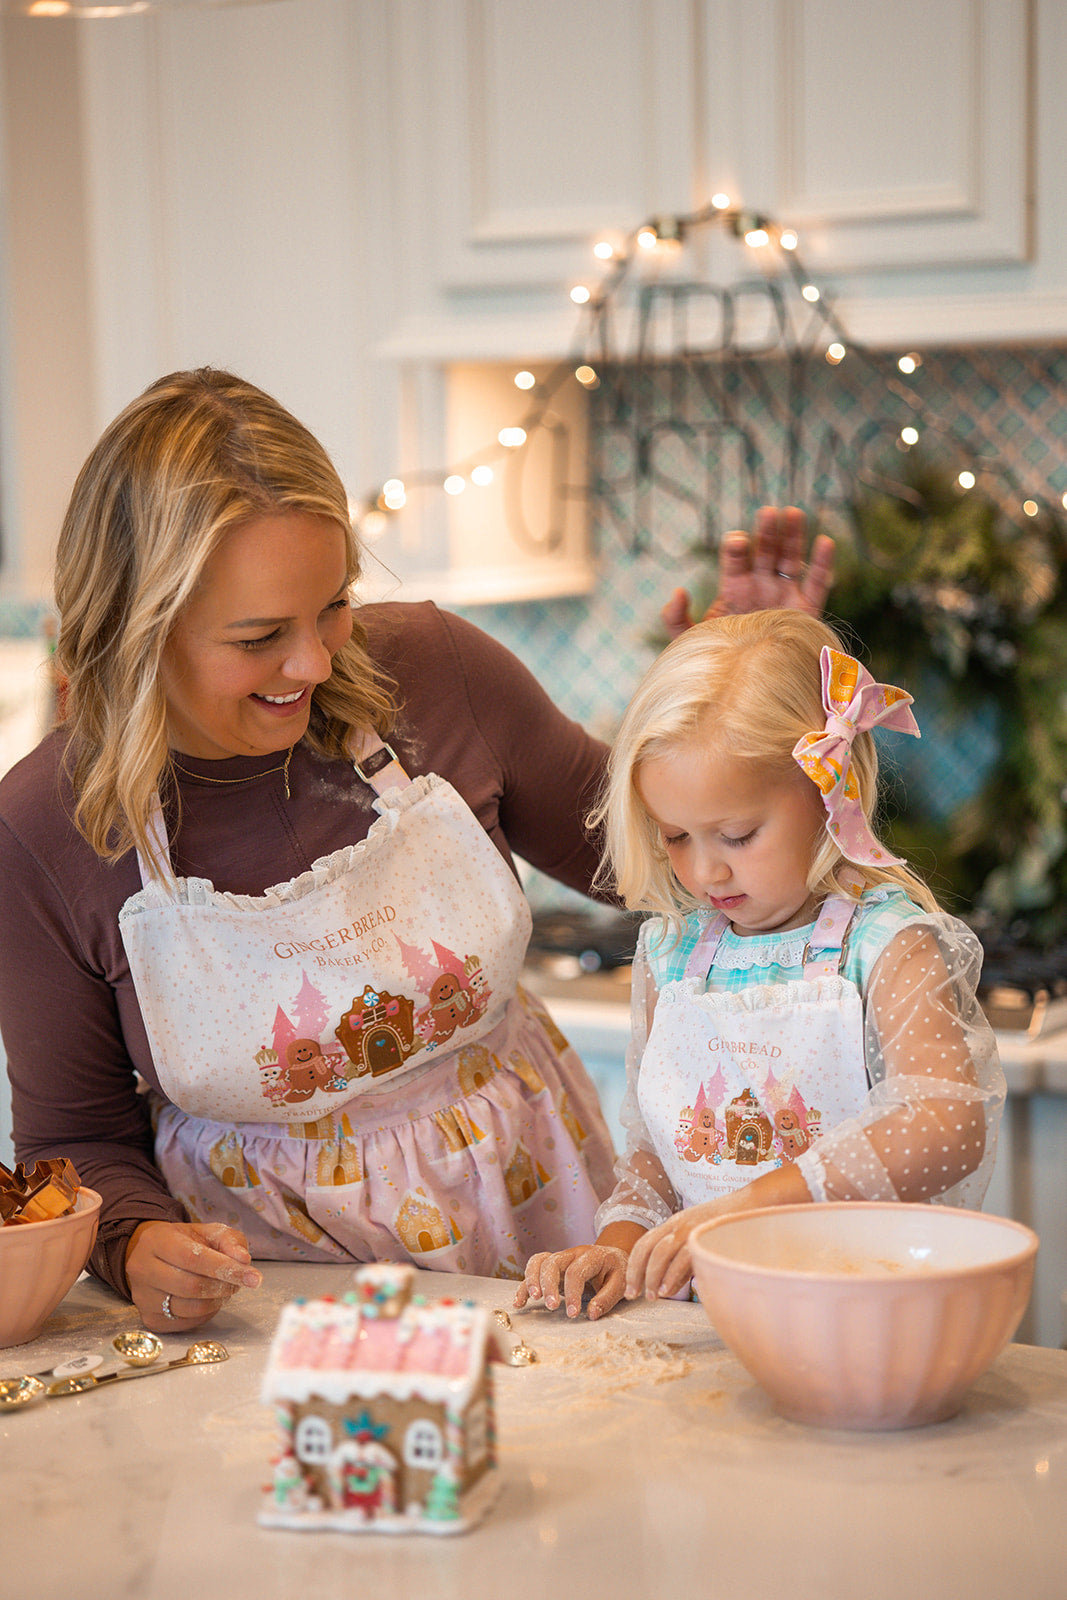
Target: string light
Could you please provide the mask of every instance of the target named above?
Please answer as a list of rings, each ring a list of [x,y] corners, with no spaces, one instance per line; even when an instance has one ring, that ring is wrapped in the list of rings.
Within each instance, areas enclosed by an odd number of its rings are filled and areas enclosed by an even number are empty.
[[[591,312],[600,352],[606,360],[606,314],[636,256],[679,250],[691,229],[710,222],[725,225],[737,240],[754,250],[783,252],[779,259],[800,297],[812,307],[818,306],[821,322],[838,336],[823,351],[827,363],[838,366],[848,354],[847,336],[832,308],[824,306],[822,290],[807,279],[796,253],[800,244],[796,231],[735,205],[726,192],[716,192],[707,206],[687,216],[657,216],[637,228],[621,246],[603,237],[591,246],[596,260],[612,264],[595,291],[582,282],[569,289],[570,302]],[[524,426],[504,426],[497,434],[497,445],[509,453],[520,449],[528,440],[530,429],[548,425],[548,406],[559,385],[571,377],[590,392],[601,385],[596,368],[574,356],[561,360],[541,382],[526,368],[515,373],[513,382],[522,391],[538,390],[537,404],[523,419]],[[359,525],[366,539],[379,538],[389,520],[385,513],[397,512],[407,504],[408,486],[399,478],[391,478],[369,500]],[[462,493],[468,483],[484,488],[495,481],[494,468],[485,460],[443,474],[421,473],[413,479],[417,487],[442,487],[450,496]],[[923,363],[920,352],[908,351],[897,358],[896,367],[903,376],[912,376]],[[919,428],[909,425],[900,428],[899,444],[906,449],[919,442]],[[920,406],[910,389],[896,384],[895,391],[916,413]],[[966,469],[956,476],[963,490],[975,487],[976,475]],[[1028,498],[1021,507],[1030,518],[1040,515],[1040,503]],[[69,0],[37,0],[39,5],[65,6]],[[937,431],[950,431],[934,417],[932,424]],[[863,359],[864,347],[851,342]],[[1066,491],[1060,503],[1067,510]],[[893,379],[885,379],[893,390]]]

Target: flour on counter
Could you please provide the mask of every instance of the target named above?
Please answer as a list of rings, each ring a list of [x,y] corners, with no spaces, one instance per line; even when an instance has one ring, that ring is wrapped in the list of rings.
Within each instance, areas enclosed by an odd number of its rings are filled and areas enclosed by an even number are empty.
[[[661,1384],[684,1378],[694,1370],[694,1363],[683,1347],[658,1338],[633,1336],[606,1328],[600,1338],[583,1341],[568,1349],[554,1348],[539,1352],[539,1359],[544,1365],[566,1373],[582,1374],[595,1372],[597,1376],[597,1396],[601,1397],[643,1384]]]

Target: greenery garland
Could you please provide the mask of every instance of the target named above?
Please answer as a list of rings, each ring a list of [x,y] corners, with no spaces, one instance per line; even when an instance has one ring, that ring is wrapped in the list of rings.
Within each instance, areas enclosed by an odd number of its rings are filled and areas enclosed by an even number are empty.
[[[1067,779],[1067,538],[1062,522],[1047,511],[1014,522],[994,500],[973,489],[964,491],[945,469],[912,451],[897,492],[861,491],[850,505],[851,537],[838,540],[837,578],[828,609],[830,619],[845,625],[875,676],[913,691],[921,727],[923,705],[938,701],[948,722],[979,718],[991,728],[1001,750],[986,779],[947,817],[938,817],[915,785],[893,785],[890,754],[886,834],[896,850],[916,863],[950,906],[992,934],[1046,947],[1067,937],[1067,822],[1064,802]]]

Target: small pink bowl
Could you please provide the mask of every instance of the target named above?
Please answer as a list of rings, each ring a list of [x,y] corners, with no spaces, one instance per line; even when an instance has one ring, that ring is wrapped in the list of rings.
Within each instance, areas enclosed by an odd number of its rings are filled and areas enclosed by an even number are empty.
[[[33,1339],[84,1269],[96,1239],[102,1196],[84,1187],[78,1193],[74,1210],[66,1215],[45,1221],[0,1227],[0,1348],[21,1345]]]
[[[906,1428],[944,1420],[959,1411],[966,1390],[986,1370],[1015,1332],[1030,1295],[1038,1238],[1029,1228],[1008,1219],[950,1207],[903,1203],[827,1203],[769,1208],[720,1217],[693,1230],[690,1245],[699,1297],[715,1330],[788,1419],[817,1426],[877,1430]]]

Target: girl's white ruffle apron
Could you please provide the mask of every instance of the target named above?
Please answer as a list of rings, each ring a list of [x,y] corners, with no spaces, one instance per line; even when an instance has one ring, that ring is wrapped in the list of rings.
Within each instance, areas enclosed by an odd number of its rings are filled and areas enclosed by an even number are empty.
[[[783,1162],[797,1159],[816,1144],[822,1131],[858,1114],[869,1089],[864,1061],[862,999],[855,985],[839,973],[843,940],[856,904],[842,897],[824,903],[806,954],[804,978],[728,991],[705,989],[727,918],[713,918],[692,952],[683,978],[665,985],[660,992],[638,1082],[638,1102],[654,1146],[683,1207],[724,1196]]]
[[[156,1158],[169,1187],[195,1221],[225,1221],[245,1231],[254,1256],[299,1259],[409,1259],[424,1267],[482,1275],[520,1277],[528,1255],[590,1236],[597,1199],[611,1188],[612,1149],[594,1088],[578,1058],[542,1008],[517,985],[531,928],[528,904],[513,876],[457,791],[434,774],[409,781],[393,754],[375,740],[357,770],[377,791],[379,817],[364,840],[316,862],[310,872],[255,897],[218,892],[204,879],[153,880],[141,862],[143,888],[121,908],[120,927],[164,1098],[155,1096]],[[168,865],[169,850],[159,813],[154,851]]]

